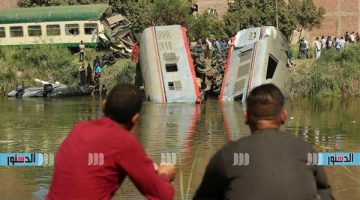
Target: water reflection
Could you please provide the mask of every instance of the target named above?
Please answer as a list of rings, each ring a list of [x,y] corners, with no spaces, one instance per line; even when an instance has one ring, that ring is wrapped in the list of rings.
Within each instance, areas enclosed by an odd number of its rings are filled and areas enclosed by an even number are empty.
[[[228,141],[237,139],[249,134],[248,127],[244,124],[242,116],[243,107],[237,102],[220,103],[216,101],[209,101],[202,105],[188,104],[161,104],[145,103],[140,114],[139,124],[134,128],[133,132],[138,138],[151,158],[160,163],[161,153],[175,152],[177,156],[177,163],[178,175],[175,183],[176,191],[176,199],[190,199],[200,182],[206,166],[212,155]],[[101,116],[101,98],[93,97],[85,98],[53,99],[0,99],[1,106],[0,111],[0,152],[55,152],[73,124],[80,120],[91,120]],[[302,138],[312,144],[320,151],[327,151],[360,152],[360,137],[359,133],[360,101],[356,99],[345,100],[337,99],[315,99],[301,98],[287,101],[286,106],[289,111],[289,120],[283,129],[297,137]],[[42,199],[47,192],[53,168],[0,168],[0,177],[7,182],[0,183],[0,193],[3,199]],[[336,198],[341,200],[360,199],[359,167],[327,167],[326,169]],[[126,180],[114,199],[143,199],[130,181]]]

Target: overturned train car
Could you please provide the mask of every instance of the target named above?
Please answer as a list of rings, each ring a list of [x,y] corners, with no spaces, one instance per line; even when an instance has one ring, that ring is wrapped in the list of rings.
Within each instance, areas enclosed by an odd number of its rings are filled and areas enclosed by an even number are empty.
[[[272,83],[278,87],[286,95],[286,85],[288,74],[287,60],[288,42],[279,30],[271,26],[242,29],[232,40],[232,45],[229,50],[222,87],[219,97],[220,101],[225,101],[238,100],[245,101],[251,89],[260,85],[268,83]]]
[[[199,88],[197,82],[190,51],[188,41],[186,35],[186,29],[178,25],[172,25],[170,26],[160,26],[150,27],[144,30],[141,37],[139,52],[139,61],[144,85],[145,95],[147,100],[159,103],[182,102],[197,102],[201,101]]]

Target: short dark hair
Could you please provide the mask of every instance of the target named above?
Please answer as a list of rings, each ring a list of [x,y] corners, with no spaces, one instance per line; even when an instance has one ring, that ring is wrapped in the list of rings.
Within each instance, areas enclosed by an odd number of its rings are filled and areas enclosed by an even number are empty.
[[[133,116],[140,111],[142,104],[142,93],[138,87],[134,85],[130,84],[118,84],[110,91],[106,99],[106,105],[104,111],[105,116],[106,116],[119,123],[125,123],[130,122]]]
[[[247,98],[246,105],[247,103],[247,110],[248,116],[250,121],[254,122],[263,119],[273,119],[280,114],[284,106],[285,97],[282,93],[279,88],[272,84],[264,84],[253,89]]]

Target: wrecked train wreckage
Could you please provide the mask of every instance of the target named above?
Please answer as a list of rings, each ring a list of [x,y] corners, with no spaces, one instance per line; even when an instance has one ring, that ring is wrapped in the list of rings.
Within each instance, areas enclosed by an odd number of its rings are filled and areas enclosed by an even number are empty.
[[[0,46],[19,46],[27,48],[36,45],[47,44],[51,44],[73,48],[77,48],[81,40],[87,47],[93,47],[102,46],[109,47],[114,53],[116,57],[127,58],[131,56],[133,47],[136,40],[135,36],[131,31],[132,25],[128,20],[121,15],[114,13],[109,5],[103,4],[93,4],[89,5],[58,6],[44,7],[0,9],[0,32],[2,36],[0,36]]]
[[[204,48],[200,42],[191,46],[191,53],[189,49],[184,31],[178,26],[150,27],[143,32],[140,47],[140,66],[144,81],[145,94],[148,100],[162,103],[173,102],[198,102],[207,98],[207,96],[218,97],[220,101],[225,101],[240,100],[244,103],[248,94],[253,87],[268,83],[272,83],[276,85],[286,94],[286,85],[288,74],[287,56],[288,44],[281,32],[274,27],[269,26],[246,29],[242,30],[232,39],[228,48],[216,49],[215,50],[211,59],[204,59]],[[192,80],[196,80],[197,84]]]

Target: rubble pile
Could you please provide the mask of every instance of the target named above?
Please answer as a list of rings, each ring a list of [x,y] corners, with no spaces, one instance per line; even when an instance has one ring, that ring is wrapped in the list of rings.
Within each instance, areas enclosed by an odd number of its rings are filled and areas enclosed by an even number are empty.
[[[220,50],[216,49],[213,51],[211,59],[205,59],[204,49],[201,45],[197,44],[191,47],[191,53],[193,58],[194,66],[198,80],[201,92],[203,96],[218,96],[220,92],[222,84],[225,69],[227,53],[227,49]]]

